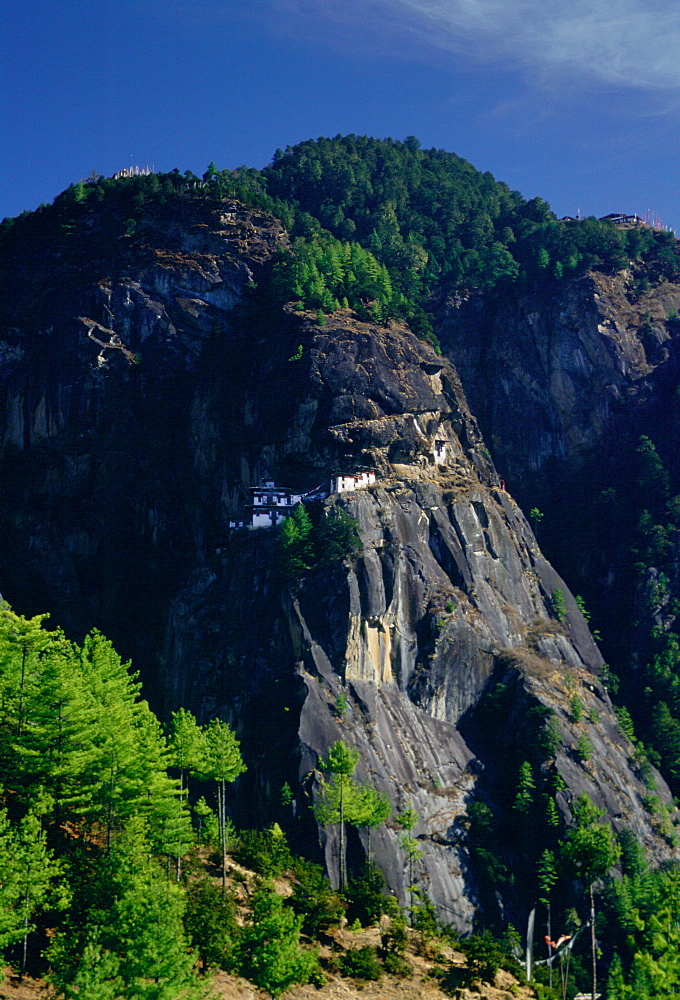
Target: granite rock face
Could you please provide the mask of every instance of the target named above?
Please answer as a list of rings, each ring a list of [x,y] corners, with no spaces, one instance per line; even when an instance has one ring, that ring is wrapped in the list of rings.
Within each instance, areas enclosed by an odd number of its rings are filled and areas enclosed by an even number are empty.
[[[611,663],[642,662],[650,654],[644,628],[631,629],[631,621],[646,621],[646,632],[668,620],[667,609],[649,598],[655,584],[653,571],[641,584],[632,571],[630,553],[645,497],[635,495],[636,453],[642,434],[652,439],[669,472],[675,492],[680,474],[677,445],[679,418],[677,387],[680,380],[680,285],[664,279],[647,281],[644,265],[613,275],[592,272],[576,281],[559,282],[541,292],[506,297],[502,302],[475,296],[450,300],[442,310],[441,340],[461,378],[467,398],[509,490],[527,512],[535,508],[544,515],[538,534],[541,544],[575,591],[584,595],[605,637],[605,654]],[[674,598],[679,592],[677,533],[673,540],[675,556],[662,567]]]
[[[149,698],[165,714],[183,704],[205,721],[219,714],[238,729],[249,770],[236,786],[233,807],[239,822],[254,824],[277,814],[298,843],[323,850],[332,877],[338,880],[337,830],[317,829],[308,804],[320,795],[319,762],[338,738],[361,751],[357,777],[387,794],[397,811],[412,805],[418,813],[418,877],[444,918],[469,929],[480,897],[470,856],[466,805],[478,795],[492,796],[500,746],[522,748],[526,718],[537,705],[552,711],[558,741],[551,764],[563,780],[557,806],[568,823],[574,797],[586,790],[618,827],[631,827],[654,858],[666,857],[669,849],[656,820],[642,807],[646,790],[628,763],[634,750],[621,733],[598,673],[603,659],[568,588],[541,554],[530,527],[493,467],[453,366],[397,323],[382,328],[341,310],[320,325],[312,314],[276,310],[253,290],[286,235],[275,219],[235,204],[196,201],[176,217],[169,205],[154,222],[156,238],[133,252],[121,244],[112,275],[91,262],[86,277],[56,286],[70,265],[67,251],[49,248],[27,276],[11,261],[5,281],[15,290],[7,301],[0,331],[0,404],[4,493],[2,509],[2,594],[23,614],[46,610],[75,637],[97,625],[141,671]],[[229,522],[245,510],[250,488],[270,479],[300,491],[312,490],[334,473],[374,469],[376,485],[324,501],[345,508],[357,522],[364,550],[284,585],[277,575],[274,532],[229,531]],[[406,863],[397,824],[392,820],[371,834],[370,851],[403,903],[407,897]],[[509,694],[498,747],[476,728],[479,704],[500,685]],[[367,830],[349,832],[350,864],[369,852]],[[533,455],[553,446],[528,415],[526,437],[539,434]],[[569,705],[579,691],[587,721],[574,721]],[[296,791],[292,806],[277,805],[285,781]],[[537,371],[526,398],[544,399]],[[577,748],[586,735],[593,751],[586,761]],[[669,792],[659,778],[657,795],[671,806]]]
[[[612,276],[592,272],[577,281],[562,283],[543,295],[528,295],[493,304],[478,296],[448,303],[442,334],[444,345],[463,381],[466,395],[491,447],[503,460],[508,476],[518,480],[526,474],[544,478],[551,464],[568,463],[573,470],[588,460],[623,407],[645,403],[655,372],[675,365],[677,352],[677,315],[680,308],[680,286],[665,281],[638,298],[631,290],[632,278],[628,272]]]

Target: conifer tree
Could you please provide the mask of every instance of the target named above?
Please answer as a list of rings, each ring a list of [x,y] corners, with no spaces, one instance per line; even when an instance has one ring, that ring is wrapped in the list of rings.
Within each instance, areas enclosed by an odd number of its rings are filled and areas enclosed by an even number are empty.
[[[383,824],[389,817],[391,813],[391,803],[388,797],[382,793],[368,786],[357,785],[353,790],[349,821],[354,825],[367,828],[367,851],[369,864],[371,860],[371,830]]]
[[[402,827],[402,831],[398,836],[399,845],[405,853],[407,859],[410,908],[413,909],[414,884],[414,867],[416,859],[420,856],[421,851],[417,841],[412,834],[419,821],[419,815],[410,805],[397,816],[397,820]]]
[[[238,949],[240,972],[260,988],[267,990],[272,998],[276,998],[294,984],[307,982],[318,967],[318,959],[315,952],[303,951],[300,946],[299,939],[303,918],[284,905],[284,899],[266,885],[256,891],[253,897],[251,917],[243,929]]]
[[[586,795],[582,793],[577,800],[574,811],[577,826],[568,831],[564,851],[565,858],[570,861],[587,888],[590,904],[592,975],[592,994],[595,998],[597,984],[595,926],[595,908],[594,885],[596,881],[606,875],[618,860],[620,849],[616,843],[610,825],[601,822],[603,812],[597,809]]]
[[[339,857],[339,887],[342,892],[346,883],[345,834],[346,811],[351,806],[352,794],[355,788],[352,778],[359,759],[359,752],[349,747],[342,741],[337,741],[330,748],[326,761],[321,763],[321,768],[332,775],[332,783],[323,783],[320,803],[314,808],[318,821],[325,825],[338,823],[340,832]]]
[[[20,974],[22,978],[26,968],[29,935],[34,928],[34,917],[37,911],[47,905],[48,901],[57,908],[63,908],[68,904],[69,893],[65,886],[58,884],[62,866],[52,856],[46,846],[46,837],[35,814],[29,813],[21,821],[15,841],[15,852],[13,861],[18,877],[21,894],[16,906],[21,912],[22,952]]]
[[[222,885],[226,889],[226,855],[227,849],[226,808],[226,784],[232,782],[246,770],[240,752],[239,743],[230,727],[221,720],[213,719],[205,730],[206,748],[203,766],[203,776],[216,782],[218,794],[218,815],[220,834],[220,847],[222,862]]]

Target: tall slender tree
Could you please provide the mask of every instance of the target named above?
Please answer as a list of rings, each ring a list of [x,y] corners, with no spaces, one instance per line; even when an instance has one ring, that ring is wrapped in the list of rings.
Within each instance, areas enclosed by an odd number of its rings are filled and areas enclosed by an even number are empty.
[[[246,769],[241,756],[239,743],[228,724],[218,719],[213,719],[205,730],[206,746],[202,770],[203,776],[216,782],[218,797],[218,815],[220,835],[220,847],[222,862],[222,885],[226,891],[226,855],[227,851],[226,800],[226,784],[232,782]]]
[[[336,741],[330,748],[326,761],[320,764],[322,769],[331,775],[331,782],[323,782],[320,800],[315,809],[316,818],[324,825],[339,824],[340,841],[339,846],[339,885],[340,891],[344,890],[346,883],[345,826],[347,809],[350,805],[355,787],[352,778],[359,760],[359,752],[348,746],[342,741]]]
[[[595,883],[610,871],[620,857],[620,848],[616,842],[610,826],[602,821],[603,812],[595,807],[587,795],[581,794],[577,800],[574,811],[576,826],[568,831],[563,854],[573,865],[575,870],[586,886],[589,898],[590,908],[592,985],[592,1000],[596,1000],[597,974],[597,954],[595,932]]]

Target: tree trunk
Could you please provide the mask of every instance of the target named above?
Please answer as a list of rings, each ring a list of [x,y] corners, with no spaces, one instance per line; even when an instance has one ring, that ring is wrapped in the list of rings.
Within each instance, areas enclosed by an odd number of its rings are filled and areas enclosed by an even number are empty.
[[[593,885],[592,882],[589,889],[590,895],[590,909],[591,931],[592,974],[592,1000],[596,1000],[596,951],[595,928],[595,911]]]
[[[178,825],[177,855],[176,862],[176,882],[179,883],[181,879],[182,864],[181,845],[181,819]],[[180,805],[180,816],[183,805],[185,789],[184,782],[184,777],[185,773],[184,768],[180,768],[180,793],[179,797]]]
[[[223,892],[226,892],[226,821],[225,810],[226,802],[225,779],[221,779],[218,792],[218,805],[220,832],[220,840],[222,859],[222,884]]]
[[[547,920],[548,940],[549,962],[548,960],[549,968],[549,986],[552,991],[553,985],[553,974],[552,951],[551,915],[551,908],[549,900],[547,906]]]
[[[19,979],[22,981],[25,973],[27,961],[27,944],[29,929],[29,911],[30,895],[27,887],[25,902],[25,910],[24,927],[23,944],[22,959]]]
[[[22,649],[22,660],[20,686],[20,696],[17,725],[17,735],[20,739],[22,735],[23,725],[24,697],[25,681],[25,671],[27,651],[25,642]]]
[[[345,888],[345,856],[344,833],[344,787],[341,779],[340,784],[340,845],[339,868],[339,887],[341,893]]]

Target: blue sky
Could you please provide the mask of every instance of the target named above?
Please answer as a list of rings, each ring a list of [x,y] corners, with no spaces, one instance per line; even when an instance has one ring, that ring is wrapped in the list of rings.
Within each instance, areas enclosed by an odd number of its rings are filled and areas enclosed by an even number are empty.
[[[652,213],[680,234],[680,189],[678,183],[680,100],[680,3],[672,0],[280,0],[0,0],[0,218],[36,207],[93,170],[108,175],[129,164],[203,172],[212,159],[218,167],[265,166],[276,150],[310,137],[350,132],[398,139],[415,134],[424,146],[450,149],[527,196],[544,196],[558,214]]]

